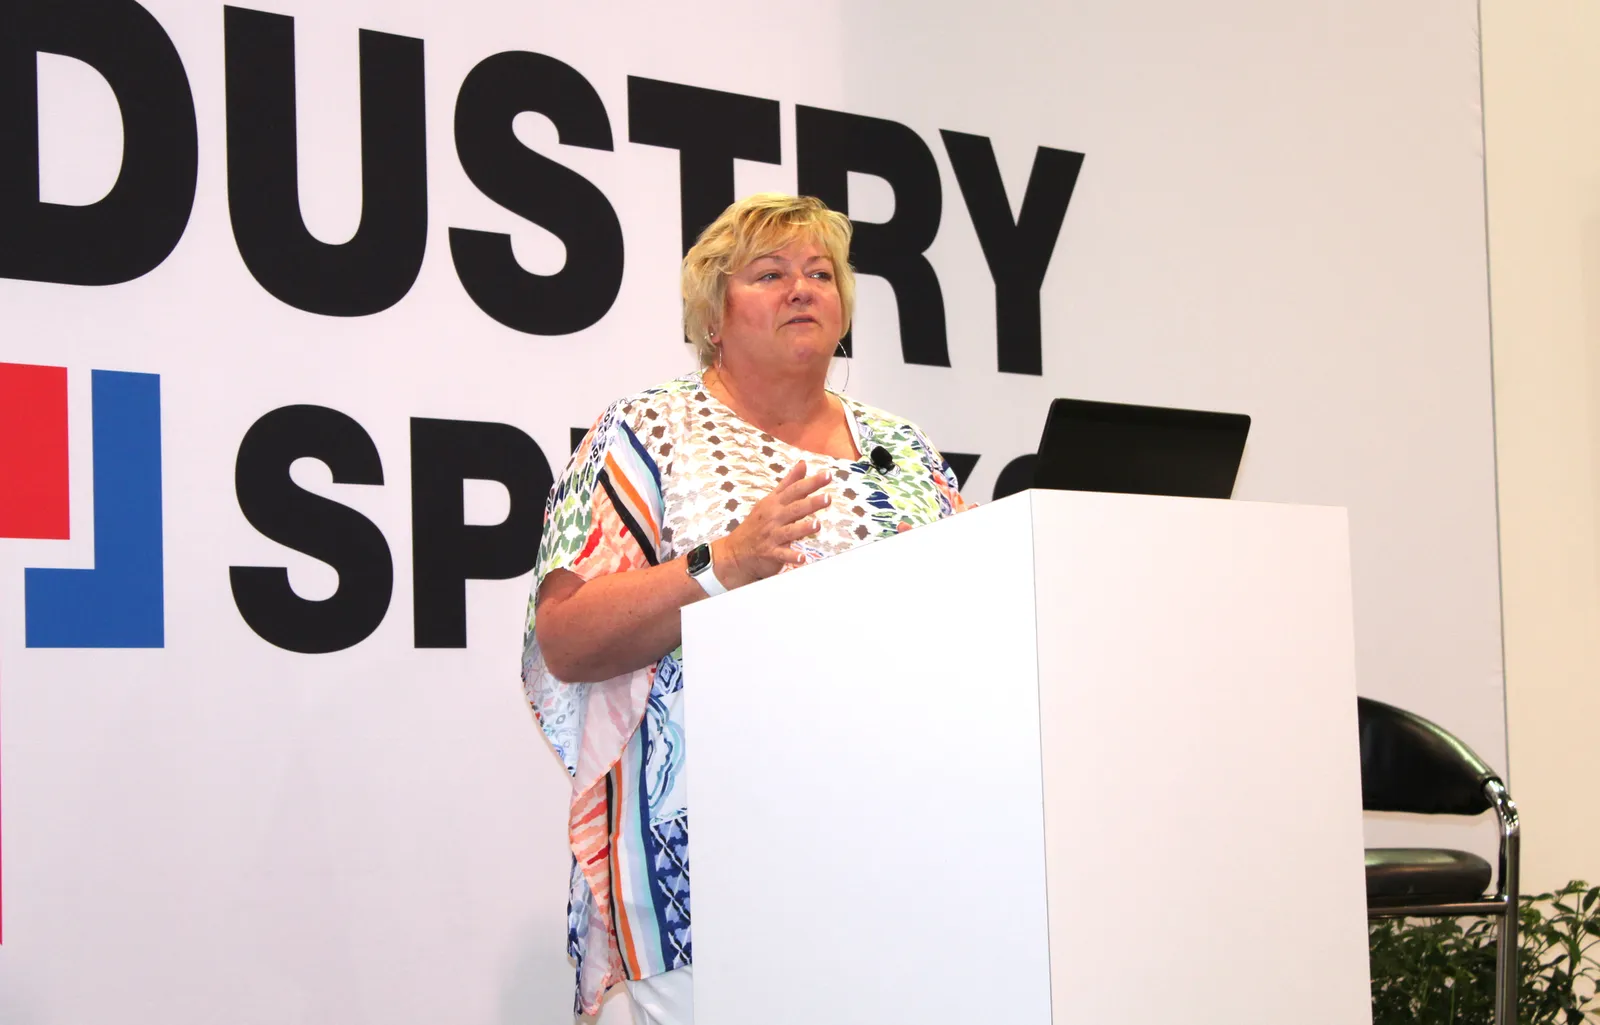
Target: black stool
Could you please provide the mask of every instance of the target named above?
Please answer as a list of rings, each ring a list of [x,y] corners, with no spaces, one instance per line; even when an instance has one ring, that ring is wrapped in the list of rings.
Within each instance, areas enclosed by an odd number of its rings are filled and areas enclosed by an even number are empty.
[[[1519,816],[1502,780],[1464,743],[1434,723],[1396,707],[1366,698],[1358,698],[1363,806],[1365,810],[1436,814],[1475,815],[1494,808],[1500,828],[1498,887],[1494,894],[1486,895],[1491,876],[1490,863],[1473,853],[1443,849],[1380,848],[1365,851],[1368,918],[1482,916],[1498,917],[1495,1025],[1516,1025],[1517,988]]]

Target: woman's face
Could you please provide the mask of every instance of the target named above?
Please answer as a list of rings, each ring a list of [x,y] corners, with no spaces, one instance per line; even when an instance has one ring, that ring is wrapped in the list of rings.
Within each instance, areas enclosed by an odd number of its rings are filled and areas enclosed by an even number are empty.
[[[819,363],[825,367],[834,354],[842,333],[842,305],[835,279],[833,262],[819,241],[801,236],[776,251],[761,256],[731,275],[727,285],[723,321],[718,336],[725,368],[768,370],[782,374]]]

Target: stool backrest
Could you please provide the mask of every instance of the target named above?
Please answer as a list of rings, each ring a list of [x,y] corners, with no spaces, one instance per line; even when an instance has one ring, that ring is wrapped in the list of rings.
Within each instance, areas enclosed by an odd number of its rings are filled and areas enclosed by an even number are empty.
[[[1484,784],[1499,777],[1466,744],[1436,724],[1403,709],[1367,698],[1358,698],[1363,810],[1440,814],[1476,815],[1492,807],[1484,791]]]

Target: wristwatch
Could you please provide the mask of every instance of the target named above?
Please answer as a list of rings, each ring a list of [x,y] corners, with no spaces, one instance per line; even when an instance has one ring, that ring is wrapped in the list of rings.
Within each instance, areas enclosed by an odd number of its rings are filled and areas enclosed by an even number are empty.
[[[689,552],[686,558],[688,573],[701,586],[708,596],[716,596],[724,593],[728,590],[717,577],[713,567],[711,548],[709,544],[700,544]]]

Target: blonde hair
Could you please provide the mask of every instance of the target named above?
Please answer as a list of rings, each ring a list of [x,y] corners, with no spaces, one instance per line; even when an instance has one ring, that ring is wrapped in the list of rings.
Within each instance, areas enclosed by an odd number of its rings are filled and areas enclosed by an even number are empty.
[[[717,348],[709,339],[719,328],[724,310],[728,277],[761,256],[772,253],[800,237],[809,237],[821,244],[834,266],[835,284],[841,300],[843,333],[849,330],[853,315],[855,278],[847,259],[853,226],[845,215],[830,209],[818,198],[777,193],[758,193],[733,203],[707,228],[683,259],[681,281],[684,335],[696,350],[703,368],[716,363]]]

